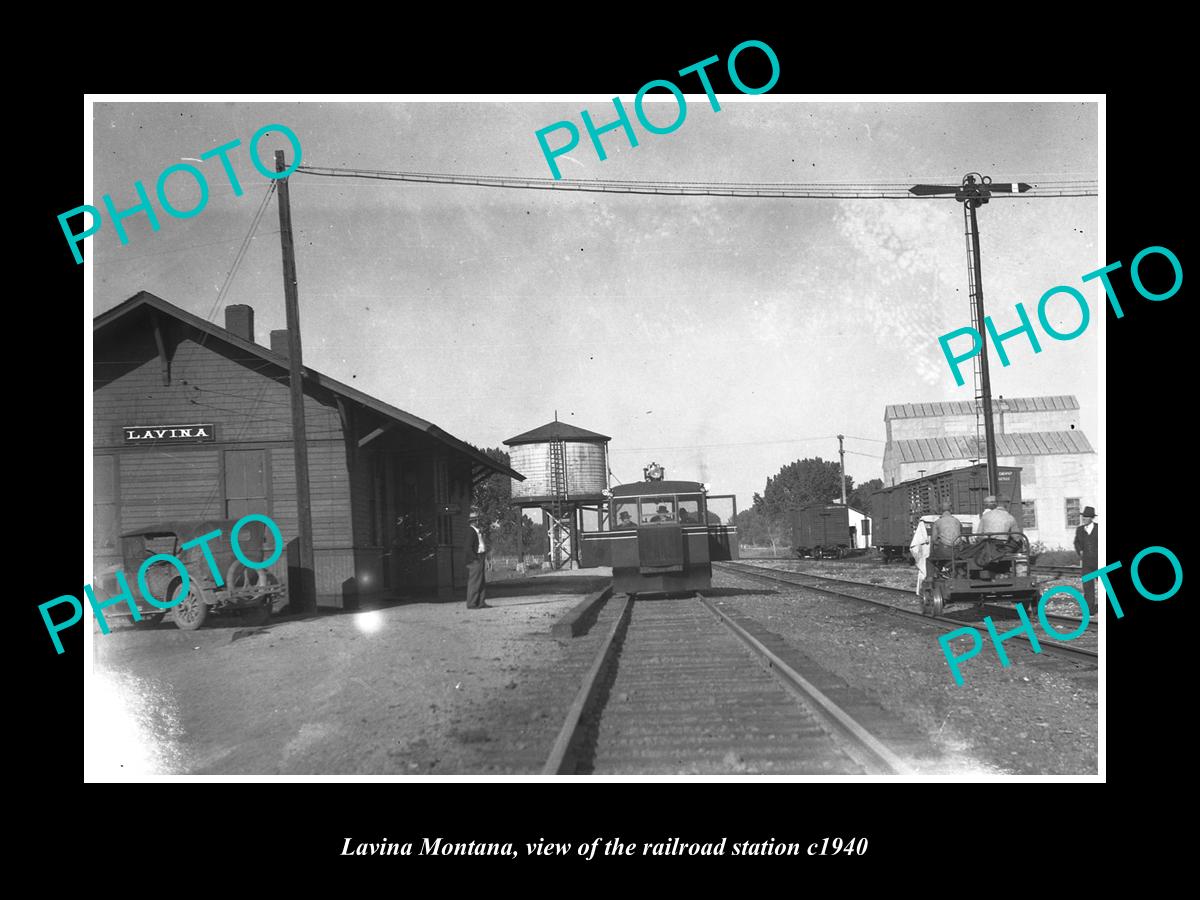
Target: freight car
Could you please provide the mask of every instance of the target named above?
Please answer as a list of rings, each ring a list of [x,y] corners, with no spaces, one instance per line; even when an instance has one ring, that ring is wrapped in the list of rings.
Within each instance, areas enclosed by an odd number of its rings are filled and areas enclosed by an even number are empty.
[[[851,555],[867,546],[870,520],[856,510],[837,503],[815,503],[794,510],[792,514],[792,534],[794,551],[801,557],[808,556],[815,558],[840,558]]]
[[[736,517],[736,500],[730,495],[710,495],[701,482],[656,480],[654,470],[648,470],[647,480],[611,488],[604,530],[580,535],[583,567],[612,566],[614,591],[633,595],[684,592],[711,588],[712,562],[738,558],[737,531],[733,516],[724,521],[708,508],[711,500],[734,500],[733,513]]]
[[[983,500],[988,494],[987,465],[979,464],[933,474],[881,489],[872,495],[871,504],[875,546],[879,549],[885,561],[901,558],[909,558],[909,546],[917,524],[922,516],[941,514],[940,503],[949,499],[954,514],[963,524],[963,533],[970,533],[983,510]],[[1019,521],[1021,516],[1021,498],[1020,467],[999,466],[997,470],[1000,500]]]

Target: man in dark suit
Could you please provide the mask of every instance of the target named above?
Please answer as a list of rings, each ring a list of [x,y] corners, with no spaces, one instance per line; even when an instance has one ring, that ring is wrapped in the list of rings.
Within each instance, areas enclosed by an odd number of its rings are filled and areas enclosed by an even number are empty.
[[[1080,557],[1082,572],[1085,575],[1098,569],[1098,526],[1094,521],[1096,515],[1093,507],[1087,505],[1081,514],[1081,523],[1076,530],[1074,544],[1076,550]],[[1090,612],[1096,613],[1096,579],[1084,582],[1084,594]]]
[[[481,510],[473,507],[470,512],[465,548],[465,556],[467,575],[467,593],[466,604],[468,609],[491,608],[485,601],[485,565],[487,548],[483,533],[483,523]]]

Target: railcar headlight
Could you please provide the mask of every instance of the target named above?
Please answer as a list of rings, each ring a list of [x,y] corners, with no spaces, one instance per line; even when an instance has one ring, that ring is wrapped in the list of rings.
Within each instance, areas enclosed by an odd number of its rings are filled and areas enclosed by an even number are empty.
[[[1017,558],[1014,562],[1014,575],[1018,577],[1027,577],[1030,572],[1029,562],[1027,558]]]

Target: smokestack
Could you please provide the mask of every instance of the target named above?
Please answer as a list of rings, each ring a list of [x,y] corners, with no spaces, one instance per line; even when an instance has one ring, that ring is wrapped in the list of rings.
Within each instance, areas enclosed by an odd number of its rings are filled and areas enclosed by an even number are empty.
[[[272,352],[284,357],[288,357],[288,331],[285,329],[277,329],[270,332],[270,348]]]
[[[225,328],[244,340],[253,343],[254,339],[254,312],[251,306],[243,304],[235,304],[227,307],[225,314]]]

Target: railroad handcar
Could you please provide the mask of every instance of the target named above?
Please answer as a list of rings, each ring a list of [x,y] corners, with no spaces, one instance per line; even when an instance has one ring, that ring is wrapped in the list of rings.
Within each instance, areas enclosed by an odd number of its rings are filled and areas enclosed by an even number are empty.
[[[942,502],[949,499],[952,513],[960,520],[963,532],[952,547],[933,547],[927,560],[921,598],[924,614],[940,615],[950,603],[1019,602],[1031,610],[1036,607],[1037,593],[1029,561],[1030,543],[1024,534],[987,534],[977,531],[984,499],[989,493],[986,465],[974,465],[919,478],[876,492],[871,499],[876,541],[885,559],[908,556],[912,536],[922,520],[928,528],[939,514]],[[1020,467],[997,467],[998,500],[1019,520],[1021,513]]]
[[[983,511],[983,500],[989,493],[986,465],[980,464],[937,473],[883,488],[872,495],[871,512],[875,546],[879,549],[885,561],[909,557],[909,546],[918,522],[925,515],[939,515],[941,502],[948,499],[952,505],[952,512],[962,521],[964,533],[969,533]],[[998,471],[999,499],[1019,521],[1022,507],[1021,498],[1020,467],[999,466]]]
[[[797,509],[792,512],[792,526],[793,548],[798,555],[816,558],[841,558],[852,554],[865,545],[859,531],[868,520],[860,513],[846,506],[835,503],[815,503]]]
[[[603,530],[580,535],[583,567],[612,566],[614,591],[633,595],[686,592],[711,588],[712,562],[738,558],[736,502],[731,495],[710,495],[702,483],[687,481],[652,480],[612,487]],[[709,508],[711,500],[733,500],[733,515],[725,520]]]

